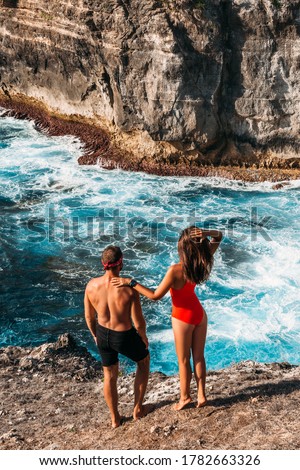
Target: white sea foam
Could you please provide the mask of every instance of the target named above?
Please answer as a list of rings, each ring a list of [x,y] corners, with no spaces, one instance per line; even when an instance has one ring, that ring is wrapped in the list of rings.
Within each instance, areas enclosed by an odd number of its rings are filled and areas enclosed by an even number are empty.
[[[152,342],[165,344],[168,343],[173,343],[174,341],[174,339],[173,330],[171,329],[164,330],[166,329],[160,331],[152,333],[149,336],[149,338]]]
[[[215,228],[220,226],[226,235],[215,257],[215,265],[211,278],[206,285],[198,288],[198,294],[207,312],[209,320],[208,349],[218,343],[223,345],[222,354],[214,364],[223,365],[242,357],[242,351],[247,351],[248,356],[257,358],[277,360],[284,358],[295,362],[299,356],[296,350],[300,329],[300,310],[299,287],[300,278],[299,193],[300,181],[292,181],[280,191],[272,190],[273,183],[247,183],[219,178],[161,177],[146,174],[104,170],[99,167],[78,166],[77,159],[80,154],[80,143],[72,137],[49,137],[36,131],[32,123],[19,121],[8,117],[0,119],[4,145],[0,150],[0,191],[8,201],[6,217],[18,230],[15,246],[29,258],[37,254],[56,258],[59,252],[62,266],[52,268],[52,272],[61,279],[72,282],[95,275],[100,266],[93,265],[91,261],[108,242],[83,238],[86,233],[85,217],[93,215],[94,219],[92,223],[93,231],[97,234],[99,211],[105,209],[108,217],[114,209],[119,211],[121,236],[116,242],[123,247],[125,255],[125,274],[136,276],[149,286],[156,286],[170,264],[177,262],[177,243],[178,231],[186,226],[189,214],[195,214],[200,223],[209,221]],[[81,240],[63,239],[64,227],[58,222],[55,227],[58,238],[55,243],[45,240],[34,243],[28,239],[27,218],[47,218],[50,206],[55,218],[64,218],[70,225],[76,216],[81,220],[78,229]],[[173,341],[170,319],[170,299],[154,305],[143,300],[144,313],[151,328],[150,341],[160,349],[160,359]],[[128,228],[137,216],[153,228],[144,239],[139,236],[144,233],[138,224],[136,230]],[[278,358],[274,349],[278,342]],[[253,207],[257,212],[257,217],[253,216]],[[58,295],[56,284],[52,290]],[[161,218],[156,229],[157,218]]]

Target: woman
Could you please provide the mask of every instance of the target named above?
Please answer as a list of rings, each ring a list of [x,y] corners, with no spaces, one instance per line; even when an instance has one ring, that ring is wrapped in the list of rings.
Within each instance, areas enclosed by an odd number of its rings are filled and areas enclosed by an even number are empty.
[[[179,411],[191,402],[190,389],[192,374],[190,358],[192,352],[195,379],[197,384],[197,407],[203,407],[207,402],[205,392],[206,370],[204,351],[207,328],[207,316],[194,291],[196,284],[202,283],[208,279],[213,265],[213,256],[222,239],[222,232],[215,230],[203,230],[193,226],[186,229],[181,233],[178,243],[179,263],[171,266],[160,284],[155,291],[144,286],[133,279],[119,278],[113,278],[111,282],[118,287],[129,286],[152,300],[159,300],[170,290],[172,301],[172,324],[179,367],[180,387],[180,399],[174,408]]]

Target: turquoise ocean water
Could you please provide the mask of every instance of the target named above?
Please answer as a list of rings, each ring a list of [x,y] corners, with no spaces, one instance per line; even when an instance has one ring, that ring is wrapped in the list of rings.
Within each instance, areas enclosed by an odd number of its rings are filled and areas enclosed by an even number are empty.
[[[217,178],[162,177],[77,165],[77,159],[80,154],[80,143],[71,136],[53,138],[37,132],[32,123],[0,116],[0,288],[1,298],[0,321],[0,345],[35,345],[56,339],[59,334],[69,331],[96,356],[97,352],[86,327],[83,316],[83,296],[85,285],[90,278],[102,273],[98,255],[107,244],[114,243],[120,245],[124,252],[125,263],[124,275],[133,276],[150,287],[156,286],[169,265],[177,261],[176,241],[180,230],[195,221],[200,226],[219,228],[224,232],[224,239],[215,259],[215,266],[210,280],[196,290],[208,314],[209,326],[206,350],[207,364],[210,369],[218,369],[242,360],[300,362],[300,260],[299,213],[300,181],[295,181],[281,191],[273,191],[271,183],[245,183]],[[151,354],[151,368],[170,374],[177,372],[170,318],[171,302],[169,296],[157,303],[142,298],[144,314],[147,320]],[[132,370],[132,364],[123,360],[126,370]]]

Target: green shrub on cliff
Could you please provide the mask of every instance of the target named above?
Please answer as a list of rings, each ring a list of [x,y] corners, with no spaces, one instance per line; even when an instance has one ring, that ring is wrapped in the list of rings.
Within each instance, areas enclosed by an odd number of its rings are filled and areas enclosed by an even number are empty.
[[[280,9],[281,7],[281,0],[271,0],[272,3],[275,8]]]
[[[193,5],[196,8],[203,9],[205,7],[206,1],[207,0],[194,0]]]

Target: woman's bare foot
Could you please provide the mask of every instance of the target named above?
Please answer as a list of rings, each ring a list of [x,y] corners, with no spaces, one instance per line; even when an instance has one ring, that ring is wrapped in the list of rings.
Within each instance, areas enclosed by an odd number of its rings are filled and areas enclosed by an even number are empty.
[[[137,405],[134,407],[133,418],[135,420],[137,420],[146,416],[147,412],[146,407],[143,405]]]
[[[185,399],[180,399],[178,403],[174,405],[173,409],[177,410],[175,411],[179,411],[181,410],[185,407],[192,401],[190,396]]]
[[[207,403],[207,399],[201,399],[203,400],[198,400],[196,407],[199,408],[206,406],[208,402]]]
[[[120,426],[121,424],[121,420],[122,422],[121,416],[118,414],[116,417],[112,418],[112,428],[116,428]]]

